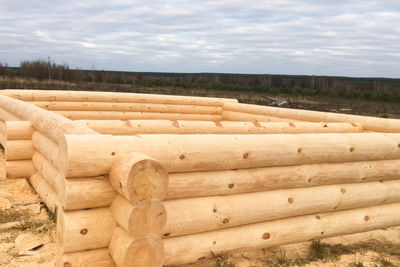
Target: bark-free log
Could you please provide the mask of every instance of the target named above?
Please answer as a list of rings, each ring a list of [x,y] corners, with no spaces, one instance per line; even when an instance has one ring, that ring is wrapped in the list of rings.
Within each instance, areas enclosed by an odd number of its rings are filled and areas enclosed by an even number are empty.
[[[351,184],[344,184],[292,189],[286,189],[253,193],[233,195],[173,200],[164,202],[167,214],[167,223],[164,229],[163,236],[170,236],[185,235],[252,223],[321,212],[365,207],[388,203],[400,202],[400,180],[390,180],[392,181]]]
[[[166,258],[163,265],[175,265],[195,262],[211,255],[211,251],[215,254],[237,251],[279,246],[285,244],[296,243],[314,239],[318,239],[367,231],[395,226],[399,225],[400,219],[400,204],[396,203],[365,208],[303,216],[235,227],[208,232],[164,239],[164,247]]]
[[[106,208],[99,208],[87,210],[67,211],[63,211],[60,209],[57,214],[57,244],[66,252],[74,252],[91,249],[103,248],[108,246],[113,232],[116,227],[116,223],[112,216],[108,207]]]
[[[96,132],[89,128],[75,125],[69,120],[62,116],[46,110],[40,108],[28,103],[0,94],[0,105],[5,109],[11,113],[14,114],[22,120],[30,121],[35,128],[53,140],[53,141],[58,142],[59,137],[65,134],[96,134]]]
[[[106,111],[52,111],[55,113],[59,114],[68,118],[72,120],[83,120],[87,119],[92,120],[118,120],[122,119],[127,120],[137,119],[146,120],[152,119],[159,120],[184,120],[207,121],[218,121],[222,120],[222,115],[200,114],[192,114],[170,113],[141,112],[128,112]]]
[[[112,165],[117,157],[129,152],[135,151],[149,156],[159,160],[165,169],[170,172],[185,172],[234,169],[307,164],[390,159],[400,159],[400,134],[364,133],[351,133],[339,134],[333,133],[331,134],[271,134],[249,135],[147,135],[125,136],[83,135],[65,135],[63,140],[59,143],[61,169],[66,177],[93,176],[109,173]]]
[[[158,267],[162,265],[164,258],[164,251],[163,244],[159,236],[154,234],[148,234],[136,239],[134,239],[127,234],[126,231],[119,227],[114,231],[109,247],[109,250],[111,255],[115,262],[118,267]]]
[[[10,121],[20,121],[21,119],[14,115],[9,112],[3,108],[0,108],[0,120],[5,121],[3,122]]]
[[[237,103],[237,99],[214,98],[204,97],[178,96],[150,94],[128,93],[102,92],[72,91],[42,90],[2,90],[0,94],[26,101],[75,101],[86,102],[115,102],[138,103],[147,103],[170,104],[195,105],[214,106],[221,106],[226,102]]]
[[[83,120],[74,122],[88,127],[102,134],[124,135],[145,134],[251,134],[274,133],[328,133],[363,132],[362,125],[349,123],[326,123],[296,122],[289,123],[283,122],[261,122],[257,123],[251,122],[243,122],[223,121],[219,122],[197,121],[180,121],[158,120],[131,120],[127,121],[115,120]]]
[[[223,120],[230,121],[243,121],[270,122],[294,122],[298,120],[269,116],[259,115],[254,114],[246,113],[231,111],[226,111],[224,110],[222,114]]]
[[[400,132],[400,121],[396,119],[386,119],[352,115],[331,113],[327,112],[310,111],[304,110],[281,108],[262,106],[245,104],[229,103],[224,103],[224,114],[228,111],[251,113],[252,114],[266,116],[274,116],[288,119],[292,119],[305,121],[324,122],[352,122],[361,123],[366,130],[382,132]]]
[[[116,191],[133,203],[136,203],[144,199],[155,198],[162,200],[166,198],[168,183],[168,173],[157,160],[139,153],[129,153],[123,155],[114,161],[110,174],[110,181]]]
[[[63,177],[59,176],[59,172],[56,167],[47,160],[41,153],[37,152],[35,152],[32,157],[32,161],[35,168],[52,188],[57,194],[58,195],[60,199],[65,195],[65,180]]]
[[[134,205],[121,196],[117,196],[110,207],[113,216],[121,227],[126,230],[129,235],[135,238],[139,237],[144,234],[150,233],[161,234],[162,230],[166,224],[167,216],[165,208],[159,199],[150,199],[144,200]]]
[[[6,151],[5,157],[6,155],[6,160],[10,161],[15,160],[26,160],[31,159],[34,152],[34,148],[31,140],[7,140],[6,147]]]
[[[6,161],[6,177],[7,179],[28,178],[35,173],[35,169],[33,165],[32,160],[18,160],[16,161]]]
[[[56,193],[53,190],[46,182],[41,176],[40,174],[36,173],[30,177],[29,180],[32,186],[39,195],[40,197],[45,203],[48,209],[53,213],[55,213],[57,209],[58,205],[58,201]]]
[[[8,121],[6,122],[7,138],[9,140],[30,140],[34,131],[34,129],[30,121]]]
[[[53,141],[41,133],[37,131],[35,131],[32,136],[32,140],[34,148],[38,151],[47,159],[57,168],[59,168],[58,151],[58,145]]]
[[[190,114],[222,114],[222,107],[214,106],[206,106],[184,105],[157,104],[135,103],[126,103],[104,102],[57,102],[53,101],[49,102],[37,101],[32,101],[30,103],[42,108],[55,111],[61,110],[72,111],[120,111],[143,112],[173,113]]]
[[[103,248],[97,249],[75,252],[71,253],[63,253],[61,248],[58,252],[56,260],[56,267],[112,267],[116,266],[107,248]]]
[[[305,187],[336,184],[367,182],[382,180],[400,179],[400,160],[384,160],[380,161],[370,161],[338,163],[316,164],[248,169],[221,171],[174,173],[169,174],[168,194],[167,199],[180,199],[185,198],[236,194],[279,189]]]

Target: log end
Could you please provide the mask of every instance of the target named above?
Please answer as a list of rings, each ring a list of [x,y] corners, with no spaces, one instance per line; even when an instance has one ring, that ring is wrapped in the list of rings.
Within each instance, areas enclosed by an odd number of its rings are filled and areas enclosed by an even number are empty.
[[[148,233],[160,234],[166,224],[167,218],[166,210],[164,206],[160,200],[156,199],[148,199],[138,203],[138,205],[133,210],[129,219],[128,231],[131,236],[136,237]]]

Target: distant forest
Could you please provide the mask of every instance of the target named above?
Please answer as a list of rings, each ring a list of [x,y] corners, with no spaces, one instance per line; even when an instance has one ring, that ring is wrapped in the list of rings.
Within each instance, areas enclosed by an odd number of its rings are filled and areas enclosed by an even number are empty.
[[[136,86],[157,87],[165,86],[192,89],[200,88],[205,89],[223,90],[247,92],[263,92],[273,94],[281,94],[315,96],[329,96],[391,102],[400,102],[400,79],[378,78],[359,78],[324,76],[286,75],[264,74],[237,74],[215,73],[174,73],[130,72],[71,69],[68,64],[58,64],[48,59],[22,61],[19,67],[10,67],[6,64],[0,63],[0,76],[7,77],[18,77],[28,79],[35,79],[41,81],[52,80],[76,83],[83,82],[118,84],[127,84]]]

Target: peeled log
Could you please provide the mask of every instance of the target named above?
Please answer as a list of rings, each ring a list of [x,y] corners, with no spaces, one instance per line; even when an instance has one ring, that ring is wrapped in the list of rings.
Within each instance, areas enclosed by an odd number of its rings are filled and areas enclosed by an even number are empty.
[[[399,225],[400,217],[400,204],[396,203],[365,208],[302,216],[260,223],[252,224],[196,234],[164,239],[164,248],[166,257],[164,263],[165,266],[191,263],[212,256],[210,250],[214,254],[272,247],[311,240],[356,233],[395,226]]]
[[[6,177],[7,179],[28,178],[35,173],[35,169],[31,160],[18,160],[16,161],[6,161]]]
[[[370,161],[338,163],[316,164],[248,169],[221,171],[174,173],[169,174],[168,194],[167,199],[179,199],[186,198],[236,194],[279,189],[317,186],[335,184],[367,182],[382,180],[400,179],[400,160],[383,160],[379,161]]]
[[[56,167],[49,162],[41,153],[37,152],[35,152],[32,157],[32,161],[35,168],[41,175],[46,182],[50,185],[52,189],[56,192],[60,199],[65,195],[65,179],[62,177],[60,177],[59,172]]]
[[[284,118],[304,121],[325,122],[347,122],[360,123],[364,126],[365,130],[383,132],[400,132],[400,121],[397,119],[389,119],[377,118],[353,115],[341,114],[334,113],[313,111],[293,109],[271,107],[255,105],[231,103],[224,103],[224,114],[228,111],[251,113],[252,114],[266,116],[274,116]]]
[[[132,204],[124,198],[118,195],[115,199],[110,207],[113,216],[121,227],[132,237],[137,238],[144,234],[151,233],[160,235],[167,221],[167,216],[165,208],[159,199],[150,199],[144,200],[135,205]]]
[[[22,120],[26,121],[30,121],[35,128],[39,131],[47,136],[57,143],[60,136],[64,134],[98,134],[89,128],[75,125],[69,120],[62,116],[46,110],[40,108],[33,105],[4,95],[5,91],[0,92],[0,105],[5,109],[14,114]]]
[[[18,160],[24,160],[31,159],[34,152],[35,151],[31,140],[7,140],[5,153],[6,159],[7,161]]]
[[[165,95],[151,94],[129,93],[103,92],[74,91],[56,90],[2,90],[0,93],[4,95],[26,101],[63,101],[96,102],[116,102],[139,103],[177,104],[188,105],[220,106],[227,102],[237,103],[238,101],[234,99],[202,97],[183,96]]]
[[[52,213],[55,213],[57,209],[58,203],[57,195],[56,194],[53,190],[40,175],[40,174],[36,173],[30,177],[29,180],[32,186],[39,195],[40,197],[44,202],[48,208]]]
[[[6,110],[2,108],[0,108],[0,120],[5,121],[3,122],[10,121],[20,121],[21,119],[15,116]]]
[[[116,159],[112,167],[110,174],[110,181],[115,190],[127,199],[133,203],[136,203],[144,199],[155,198],[162,200],[166,198],[168,183],[168,174],[159,162],[148,156],[138,153],[128,153]]]
[[[107,248],[103,248],[99,249],[89,250],[71,253],[63,253],[60,248],[57,254],[56,263],[56,267],[94,267],[92,266],[99,267],[114,267],[116,266]]]
[[[326,123],[296,122],[289,123],[283,122],[260,122],[256,123],[252,122],[220,121],[222,122],[200,121],[180,121],[158,120],[131,120],[127,121],[117,120],[79,120],[74,122],[88,127],[102,134],[124,135],[145,134],[251,134],[274,133],[326,133],[363,132],[362,125],[358,124],[344,123]]]
[[[302,215],[348,209],[365,207],[388,203],[400,202],[400,180],[391,180],[393,181],[333,185],[293,189],[287,189],[234,195],[172,200],[164,203],[167,214],[167,223],[164,229],[163,236],[174,236],[191,234],[235,226]]]
[[[269,116],[252,114],[240,112],[230,111],[226,111],[224,110],[222,114],[223,120],[230,121],[242,121],[253,122],[257,121],[258,122],[294,122],[298,120]]]
[[[235,169],[295,165],[318,163],[327,163],[393,159],[400,159],[400,134],[364,133],[349,133],[339,134],[333,133],[331,134],[296,134],[222,135],[147,135],[125,136],[85,135],[65,135],[63,140],[59,143],[61,169],[66,177],[93,176],[109,173],[116,158],[129,152],[135,151],[157,159],[168,172],[185,172]]]
[[[111,213],[108,207],[104,208],[99,208],[87,210],[67,211],[63,211],[60,209],[57,214],[57,244],[66,252],[76,252],[84,250],[102,248],[107,247],[111,239],[112,233],[117,226],[115,220],[112,218]]]
[[[94,120],[127,120],[136,119],[147,120],[151,119],[162,120],[184,120],[207,121],[218,121],[222,120],[222,115],[200,114],[192,114],[170,113],[141,112],[129,112],[107,111],[52,111],[55,113],[59,114],[68,118],[72,120],[87,120],[85,119]]]
[[[222,108],[218,106],[207,106],[185,105],[156,104],[140,103],[126,103],[104,102],[67,102],[45,101],[31,101],[30,103],[42,108],[49,110],[56,111],[62,110],[71,111],[120,111],[143,112],[175,113],[187,114],[222,114]]]
[[[6,124],[7,138],[9,140],[30,140],[34,131],[34,129],[30,121],[8,121],[4,124]]]
[[[117,228],[114,232],[109,246],[109,250],[111,255],[115,262],[118,267],[158,267],[162,266],[164,258],[164,251],[163,244],[159,236],[154,234],[148,234],[137,239],[132,238],[121,228]]]
[[[58,147],[57,143],[56,143],[41,133],[37,131],[35,131],[32,136],[32,139],[33,145],[37,151],[38,151],[47,159],[57,168],[59,167],[58,152]]]

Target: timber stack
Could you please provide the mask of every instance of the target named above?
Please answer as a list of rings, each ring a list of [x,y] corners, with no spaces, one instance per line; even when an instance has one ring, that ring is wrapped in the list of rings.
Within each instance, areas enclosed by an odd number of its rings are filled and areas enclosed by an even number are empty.
[[[396,120],[241,104],[232,99],[138,94],[130,93],[29,90],[1,90],[0,95],[0,141],[5,150],[7,179],[27,178],[50,210],[57,214],[57,266],[69,267],[82,266],[134,266],[139,267],[173,266],[200,261],[215,254],[270,247],[367,231],[400,225],[400,121]]]

